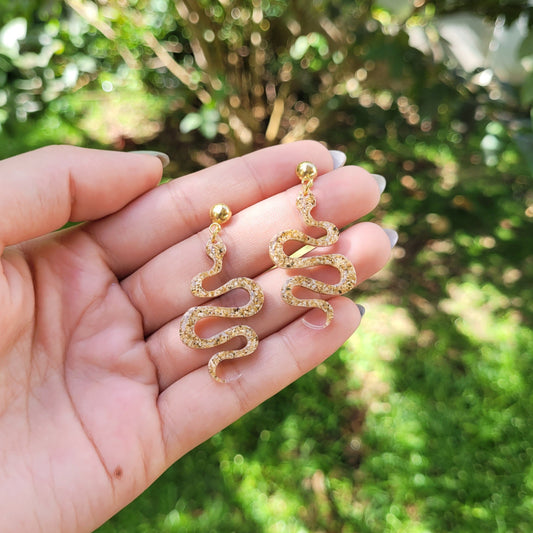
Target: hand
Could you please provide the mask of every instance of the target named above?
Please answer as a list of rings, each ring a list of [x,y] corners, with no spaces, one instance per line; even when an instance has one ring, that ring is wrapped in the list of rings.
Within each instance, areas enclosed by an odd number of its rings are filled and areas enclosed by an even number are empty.
[[[294,203],[299,187],[294,171],[298,162],[311,159],[320,170],[314,188],[318,201],[314,216],[343,226],[371,211],[379,200],[379,187],[371,175],[357,166],[334,170],[330,153],[319,143],[305,141],[261,150],[157,187],[163,170],[157,157],[65,147],[45,148],[0,162],[0,531],[12,532],[69,532],[93,530],[137,496],[178,458],[326,359],[353,333],[360,321],[360,311],[348,297],[331,298],[336,315],[330,327],[318,331],[305,326],[302,316],[316,318],[282,302],[278,292],[288,273],[271,267],[267,243],[278,230],[303,227]],[[218,384],[207,374],[206,363],[214,351],[188,349],[178,336],[180,317],[191,306],[203,303],[189,293],[190,278],[211,266],[203,248],[208,237],[209,207],[218,202],[228,203],[235,214],[221,234],[228,248],[223,270],[227,279],[241,275],[255,278],[266,292],[263,311],[246,322],[256,329],[262,341],[252,356],[221,364],[240,373],[240,379],[228,384]],[[390,240],[382,229],[371,223],[360,223],[346,230],[334,248],[354,262],[360,282],[379,270],[390,256]],[[203,324],[201,332],[221,330],[222,321]],[[51,234],[69,221],[91,221]]]

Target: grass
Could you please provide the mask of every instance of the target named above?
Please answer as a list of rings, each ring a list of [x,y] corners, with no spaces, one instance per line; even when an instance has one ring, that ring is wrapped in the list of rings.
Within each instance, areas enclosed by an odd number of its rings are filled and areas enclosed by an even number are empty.
[[[331,531],[347,533],[407,532],[411,533],[468,532],[529,532],[533,526],[533,427],[530,422],[533,399],[533,334],[516,312],[503,310],[506,296],[493,287],[469,282],[450,285],[438,312],[420,321],[407,309],[391,306],[382,294],[363,300],[368,310],[360,329],[332,359],[179,461],[140,498],[101,528],[99,532],[240,532],[290,533]]]
[[[365,282],[356,298],[368,308],[359,331],[330,360],[180,460],[138,499],[99,529],[100,533],[188,532],[193,533],[323,533],[476,533],[480,531],[526,533],[533,531],[533,399],[533,310],[531,306],[533,270],[531,245],[533,191],[530,177],[509,138],[496,167],[485,166],[480,148],[485,126],[477,123],[462,142],[437,135],[450,129],[423,134],[375,106],[367,111],[350,103],[345,116],[358,115],[357,127],[365,136],[354,141],[348,127],[328,129],[330,146],[345,149],[351,163],[360,163],[388,178],[388,186],[375,216],[401,233],[392,264],[372,282]],[[137,91],[135,79],[126,79],[112,95],[86,89],[51,103],[38,119],[0,133],[0,149],[2,157],[56,141],[129,150],[149,141],[151,149],[174,150],[173,165],[167,170],[173,177],[189,169],[190,159],[182,153],[206,153],[195,137],[177,137],[175,124],[154,138],[165,122],[165,101]]]

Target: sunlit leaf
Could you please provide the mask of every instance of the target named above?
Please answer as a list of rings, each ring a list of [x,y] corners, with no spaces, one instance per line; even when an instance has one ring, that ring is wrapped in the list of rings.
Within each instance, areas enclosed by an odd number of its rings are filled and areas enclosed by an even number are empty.
[[[211,139],[215,137],[217,133],[217,123],[213,122],[206,121],[201,124],[200,129],[201,133],[208,139]]]
[[[519,49],[518,53],[520,58],[528,57],[529,56],[533,56],[533,34],[529,34],[522,42]]]
[[[522,105],[527,106],[531,105],[533,102],[533,74],[530,74],[526,79],[520,90],[520,96]]]
[[[533,174],[533,133],[526,134],[515,134],[514,139],[523,156],[527,162],[532,176]]]
[[[3,27],[0,31],[0,46],[7,55],[14,56],[18,55],[19,49],[19,42],[25,38],[27,33],[27,21],[23,18],[14,18]]]
[[[290,54],[292,58],[298,60],[302,59],[305,54],[309,48],[309,44],[307,36],[299,36],[294,43],[290,50]]]
[[[202,123],[202,116],[198,113],[190,113],[184,117],[181,121],[179,126],[182,133],[189,133],[189,132],[199,128]]]

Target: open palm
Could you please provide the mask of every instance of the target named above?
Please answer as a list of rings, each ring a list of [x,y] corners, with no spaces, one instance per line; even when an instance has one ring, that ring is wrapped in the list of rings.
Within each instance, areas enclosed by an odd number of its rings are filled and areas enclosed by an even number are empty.
[[[281,229],[303,228],[294,205],[297,184],[294,169],[298,161],[313,160],[320,172],[315,187],[318,203],[314,216],[344,226],[369,212],[379,202],[379,187],[371,175],[356,166],[333,169],[332,157],[321,144],[306,141],[262,150],[156,187],[161,177],[161,164],[157,157],[53,146],[0,162],[0,480],[0,531],[91,531],[127,504],[182,455],[324,360],[349,337],[360,321],[360,312],[352,301],[341,296],[330,299],[336,313],[332,324],[323,330],[308,328],[302,318],[306,311],[283,304],[278,292],[288,273],[271,268],[267,241]],[[220,201],[231,206],[234,216],[222,236],[228,248],[223,271],[226,279],[238,276],[254,277],[265,290],[265,306],[259,315],[242,321],[254,327],[262,341],[253,356],[222,364],[219,371],[241,375],[229,384],[215,383],[205,367],[213,351],[192,350],[181,343],[178,333],[180,318],[189,307],[203,303],[189,293],[190,278],[212,266],[203,249],[208,236],[209,208]],[[375,224],[360,223],[346,230],[334,248],[354,262],[360,282],[384,266],[391,250],[387,234]],[[222,320],[200,323],[199,334],[209,334],[235,322]],[[68,221],[91,221],[52,234]],[[227,294],[216,303],[231,305],[239,295]],[[308,321],[321,321],[315,310],[305,314]]]

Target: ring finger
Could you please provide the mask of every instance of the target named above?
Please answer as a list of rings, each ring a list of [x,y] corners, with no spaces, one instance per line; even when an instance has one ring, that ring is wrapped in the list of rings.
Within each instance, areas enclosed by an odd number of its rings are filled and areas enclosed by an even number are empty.
[[[205,253],[205,243],[208,239],[206,229],[166,250],[123,281],[121,285],[143,317],[145,334],[149,334],[196,303],[189,290],[190,279],[199,272],[208,270],[211,264]],[[223,239],[229,251],[224,261],[224,275],[230,278],[241,276],[254,277],[270,267],[272,263],[268,254],[268,243],[271,237],[283,229],[298,228],[310,232],[301,221],[294,204],[300,187],[293,188],[271,197],[240,212],[228,226],[224,227]],[[344,167],[324,175],[317,180],[315,187],[317,203],[314,213],[317,219],[330,220],[341,227],[370,212],[379,201],[380,190],[376,181],[369,173],[358,167]],[[179,264],[180,277],[175,276]]]
[[[182,343],[178,336],[180,317],[166,324],[147,339],[147,347],[158,373],[160,389],[163,390],[174,382],[205,364],[220,348],[199,351],[189,348]],[[390,255],[390,240],[386,233],[377,225],[370,223],[360,223],[345,231],[336,245],[329,249],[317,250],[313,253],[343,253],[355,266],[359,283],[370,277],[385,265]],[[303,315],[309,309],[290,306],[284,303],[279,296],[280,287],[290,273],[279,269],[275,269],[266,272],[255,278],[265,292],[265,304],[260,313],[248,319],[242,319],[239,323],[250,325],[257,333],[260,339],[277,331]],[[200,336],[207,337],[236,323],[227,319],[206,320],[199,323],[197,329]],[[236,291],[232,291],[221,298],[211,301],[209,305],[233,306],[242,304]],[[334,282],[339,275],[328,268],[309,275],[327,282]],[[323,317],[318,316],[312,320],[320,323]],[[311,293],[304,295],[309,298]]]

